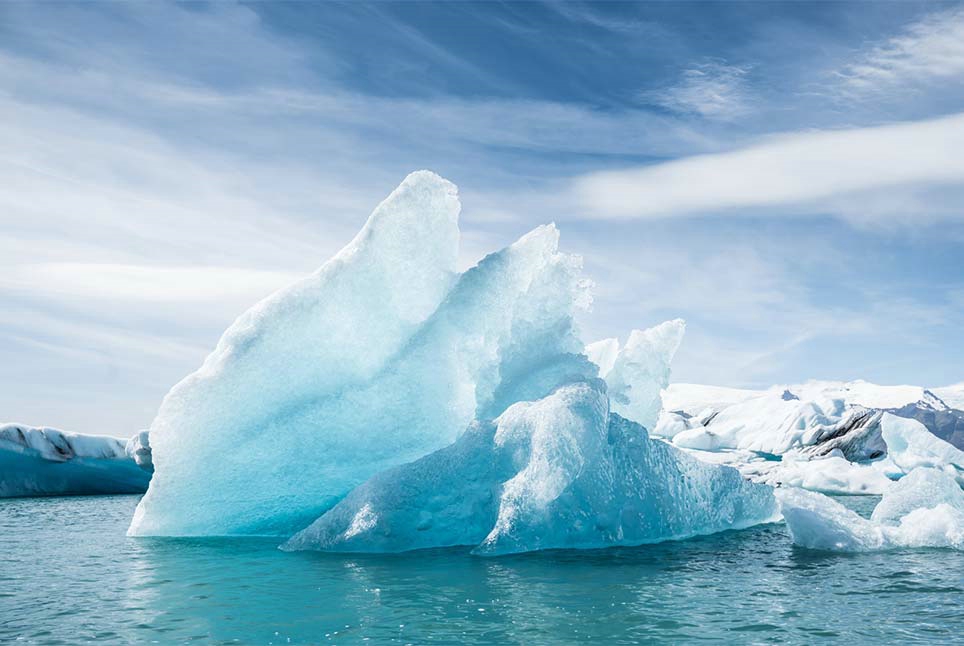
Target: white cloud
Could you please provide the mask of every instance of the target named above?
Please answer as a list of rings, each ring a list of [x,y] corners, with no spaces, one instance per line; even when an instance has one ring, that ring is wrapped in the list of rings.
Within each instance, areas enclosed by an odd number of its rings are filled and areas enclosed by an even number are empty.
[[[805,207],[813,211],[831,207],[834,200],[883,190],[964,184],[964,113],[932,120],[846,130],[797,133],[779,136],[749,147],[724,153],[688,157],[665,163],[617,171],[600,172],[577,178],[573,189],[589,216],[652,218],[704,213],[716,213],[740,209],[779,214],[787,207]],[[964,217],[964,209],[942,214]],[[889,211],[890,218],[903,214]]]
[[[54,263],[23,263],[9,268],[0,277],[0,290],[23,291],[35,298],[44,295],[60,299],[68,298],[82,300],[95,299],[125,302],[141,305],[145,303],[177,303],[192,304],[203,303],[209,308],[215,303],[239,304],[243,308],[276,290],[301,278],[302,274],[228,267],[186,266],[169,267],[103,263]]]
[[[697,114],[706,118],[730,120],[748,113],[750,109],[746,79],[749,68],[741,66],[727,65],[720,62],[707,62],[685,70],[677,84],[659,91],[643,93],[643,99],[672,111],[687,114]]]
[[[907,27],[903,33],[884,42],[874,45],[855,62],[847,66],[839,73],[847,89],[852,92],[863,92],[892,89],[897,86],[913,85],[941,80],[960,78],[964,75],[964,10],[957,8],[930,14]]]

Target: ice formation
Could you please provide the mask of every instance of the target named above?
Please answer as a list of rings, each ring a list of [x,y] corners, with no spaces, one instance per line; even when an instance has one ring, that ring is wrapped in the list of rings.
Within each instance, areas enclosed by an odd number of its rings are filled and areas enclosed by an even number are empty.
[[[709,462],[732,465],[755,481],[804,487],[811,490],[838,493],[882,493],[892,479],[898,478],[916,466],[959,464],[959,451],[949,444],[964,428],[964,413],[950,407],[930,390],[909,386],[879,386],[865,382],[814,382],[792,386],[777,386],[764,391],[745,390],[683,384],[670,385],[664,396],[665,406],[653,433]],[[904,430],[891,432],[888,443],[883,429],[889,424]],[[904,436],[912,437],[914,448],[907,448]]]
[[[582,276],[580,258],[558,252],[558,233],[553,225],[539,227],[459,276],[456,272],[459,203],[454,185],[425,171],[412,174],[376,209],[357,238],[312,276],[265,299],[235,321],[199,370],[171,389],[149,430],[155,476],[131,523],[131,535],[270,535],[287,537],[316,521],[287,546],[387,550],[451,544],[478,544],[479,552],[494,553],[565,546],[584,547],[647,542],[737,527],[770,518],[775,506],[769,488],[745,483],[735,471],[700,464],[668,445],[650,441],[643,426],[655,424],[671,361],[684,330],[680,320],[631,334],[625,348],[611,347],[604,382],[575,329],[574,314],[590,305],[589,282]],[[390,524],[390,538],[379,539]]]
[[[792,488],[777,489],[776,495],[794,543],[805,548],[834,551],[866,551],[912,547],[945,547],[964,549],[964,493],[952,474],[937,469],[917,468],[899,481],[892,484],[876,507],[870,519],[864,519],[838,502],[821,494]]]
[[[0,497],[130,493],[141,493],[146,490],[151,476],[150,469],[141,466],[124,441],[113,437],[77,434],[44,427],[34,427],[16,424],[0,425]]]
[[[491,419],[515,401],[541,397],[557,385],[595,372],[573,328],[572,313],[590,302],[578,258],[558,253],[558,232],[552,225],[540,227],[458,277],[454,272],[458,248],[458,201],[454,185],[429,172],[412,173],[374,212],[358,237],[315,274],[256,305],[230,327],[200,370],[177,385],[166,398],[150,430],[156,475],[129,529],[135,535],[290,534],[311,522],[358,484],[383,469],[415,459],[449,444],[476,417]]]
[[[564,386],[540,401],[515,403],[492,422],[476,422],[454,444],[417,461],[376,475],[285,545],[285,549],[321,549],[338,551],[391,552],[442,546],[473,545],[476,554],[493,555],[553,548],[591,548],[615,545],[635,545],[748,526],[774,519],[775,509],[771,488],[745,481],[736,470],[707,465],[662,442],[650,440],[644,428],[610,411],[606,384],[598,379]]]

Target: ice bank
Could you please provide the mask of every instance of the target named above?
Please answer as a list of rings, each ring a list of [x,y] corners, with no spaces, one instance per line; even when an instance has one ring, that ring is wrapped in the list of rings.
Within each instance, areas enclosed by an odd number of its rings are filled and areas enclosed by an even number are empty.
[[[139,434],[128,441],[106,436],[82,435],[44,427],[40,428],[17,424],[0,424],[0,497],[140,493],[145,491],[151,478],[150,451],[146,434]]]

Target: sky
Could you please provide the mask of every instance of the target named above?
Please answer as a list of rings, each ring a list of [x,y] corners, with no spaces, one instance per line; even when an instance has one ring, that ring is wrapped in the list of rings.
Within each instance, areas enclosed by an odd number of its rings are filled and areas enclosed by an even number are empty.
[[[26,3],[0,2],[0,288],[0,420],[125,436],[149,425],[166,390],[200,364],[233,319],[261,297],[314,270],[352,238],[373,208],[412,170],[430,168],[460,186],[463,268],[550,220],[562,230],[562,250],[580,254],[595,284],[593,311],[580,321],[586,342],[682,316],[688,331],[674,365],[673,380],[750,388],[828,378],[939,386],[964,381],[964,5],[935,3],[377,3]]]

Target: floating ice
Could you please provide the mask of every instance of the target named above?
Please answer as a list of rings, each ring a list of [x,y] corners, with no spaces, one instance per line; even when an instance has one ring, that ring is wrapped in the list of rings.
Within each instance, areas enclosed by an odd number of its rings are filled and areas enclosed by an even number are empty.
[[[14,424],[0,425],[0,497],[128,493],[141,493],[146,490],[151,476],[149,469],[140,467],[132,454],[128,453],[124,441],[113,437],[76,434],[49,428],[40,428]]]
[[[881,423],[881,435],[887,446],[888,458],[905,474],[918,467],[936,467],[946,469],[955,474],[959,482],[964,486],[964,452],[932,434],[919,421],[902,418],[889,414],[884,414]]]
[[[132,535],[210,535],[255,534],[288,535],[311,522],[358,484],[379,471],[415,459],[449,444],[475,418],[492,419],[515,401],[540,398],[562,383],[594,375],[597,369],[581,353],[582,345],[573,328],[573,310],[589,305],[588,284],[582,277],[578,258],[557,253],[558,233],[553,226],[540,227],[503,251],[489,256],[459,277],[453,272],[458,251],[458,202],[455,186],[429,172],[412,173],[374,212],[357,238],[312,276],[267,298],[242,316],[229,328],[199,371],[186,378],[168,394],[150,430],[156,475],[129,528]]]
[[[775,506],[769,488],[745,483],[735,471],[703,465],[663,443],[649,441],[645,428],[610,412],[610,391],[614,410],[645,424],[655,424],[672,357],[683,333],[682,320],[632,333],[623,350],[609,348],[613,363],[602,381],[573,325],[575,312],[590,305],[589,282],[582,276],[580,259],[558,252],[558,231],[551,225],[538,228],[461,275],[456,275],[458,201],[454,186],[429,172],[413,173],[372,215],[357,239],[311,277],[266,299],[233,323],[202,367],[170,391],[149,431],[155,476],[131,523],[131,535],[289,535],[318,520],[288,543],[288,548],[313,547],[391,551],[441,545],[476,544],[479,552],[498,553],[553,547],[591,547],[648,542],[744,526],[770,517]]]
[[[339,551],[390,552],[455,545],[475,545],[475,553],[489,555],[553,548],[592,548],[616,545],[635,545],[743,527],[773,519],[775,507],[770,488],[745,481],[736,470],[707,465],[662,442],[650,440],[644,428],[611,412],[605,384],[599,379],[566,385],[539,401],[515,403],[491,423],[474,423],[454,444],[414,462],[379,474],[360,486],[308,528],[290,539],[284,549],[319,549]],[[672,356],[674,346],[661,356]]]
[[[940,470],[920,468],[913,471],[888,489],[868,521],[827,496],[794,488],[776,489],[776,495],[794,543],[812,549],[835,551],[867,551],[908,547],[946,547],[964,549],[964,493],[952,475]]]

